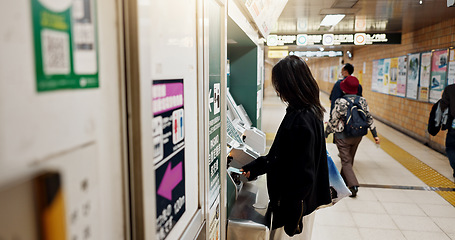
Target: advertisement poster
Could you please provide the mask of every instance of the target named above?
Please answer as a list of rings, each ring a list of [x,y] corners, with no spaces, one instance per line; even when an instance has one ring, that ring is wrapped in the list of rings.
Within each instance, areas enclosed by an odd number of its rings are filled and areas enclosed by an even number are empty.
[[[449,53],[450,55],[448,65],[448,85],[453,84],[455,83],[455,49],[450,49]]]
[[[447,78],[448,51],[447,49],[442,50],[434,51],[431,59],[431,64],[430,97],[430,102],[434,103],[441,98],[442,92],[446,86]]]
[[[32,6],[32,10],[35,62],[36,84],[36,88],[38,92],[50,91],[62,89],[70,89],[95,88],[99,87],[98,74],[97,31],[95,9],[95,0],[31,0]]]
[[[378,66],[377,83],[378,92],[383,93],[384,81],[384,59],[379,59],[378,62]]]
[[[398,59],[398,70],[397,89],[397,96],[404,97],[406,96],[406,88],[407,68],[407,56],[400,56]]]
[[[420,74],[419,76],[420,64],[420,53],[416,53],[414,54],[408,54],[408,61],[407,74],[406,95],[407,98],[416,100],[418,91],[419,80]]]
[[[372,65],[372,80],[371,87],[373,92],[379,92],[378,87],[378,60],[373,60]]]
[[[384,59],[383,72],[383,80],[382,93],[388,94],[389,92],[390,73],[390,69],[391,59]]]
[[[390,60],[389,79],[388,90],[388,94],[393,95],[397,95],[397,88],[398,70],[398,58],[391,58]]]
[[[157,239],[165,239],[175,225],[179,220],[185,211],[186,207],[185,194],[185,162],[184,156],[185,151],[184,100],[183,89],[184,91],[183,79],[174,79],[170,80],[153,80],[152,85],[153,102],[152,100],[153,118],[152,122],[153,130],[154,160],[156,183]]]
[[[428,101],[429,99],[430,76],[431,66],[431,52],[425,52],[421,54],[420,77],[419,86],[419,93],[418,100],[423,101]]]

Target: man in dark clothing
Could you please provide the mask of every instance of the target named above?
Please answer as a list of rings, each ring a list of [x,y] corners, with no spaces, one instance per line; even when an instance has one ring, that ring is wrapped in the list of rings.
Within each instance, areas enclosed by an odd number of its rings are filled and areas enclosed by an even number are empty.
[[[445,112],[445,109],[449,108],[449,115],[450,115],[449,119],[455,119],[455,83],[447,86],[444,90],[440,104],[441,110]],[[448,129],[446,137],[446,153],[448,157],[451,166],[454,171],[453,176],[455,179],[455,132],[454,123],[448,122]]]
[[[344,94],[340,87],[340,84],[346,77],[351,76],[354,70],[354,66],[352,64],[348,63],[347,63],[342,67],[341,74],[342,72],[343,79],[338,80],[335,84],[332,90],[329,98],[331,102],[330,115],[333,109],[334,105],[334,104],[336,100],[337,99],[343,96],[344,96]],[[362,86],[359,84],[357,95],[362,96]]]

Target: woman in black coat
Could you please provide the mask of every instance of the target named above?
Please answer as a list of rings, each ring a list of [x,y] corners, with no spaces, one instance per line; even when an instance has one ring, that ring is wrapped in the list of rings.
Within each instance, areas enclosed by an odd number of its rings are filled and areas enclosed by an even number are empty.
[[[319,98],[319,88],[307,65],[301,58],[294,56],[288,56],[277,63],[272,70],[272,83],[281,100],[287,104],[286,114],[281,123],[269,153],[242,167],[243,174],[249,179],[253,179],[262,174],[267,174],[267,184],[270,201],[269,208],[272,213],[272,229],[276,229],[284,226],[285,232],[290,236],[301,233],[303,226],[302,222],[303,216],[310,214],[319,206],[331,203],[327,162],[326,148],[323,124],[323,117],[324,109],[321,105]]]

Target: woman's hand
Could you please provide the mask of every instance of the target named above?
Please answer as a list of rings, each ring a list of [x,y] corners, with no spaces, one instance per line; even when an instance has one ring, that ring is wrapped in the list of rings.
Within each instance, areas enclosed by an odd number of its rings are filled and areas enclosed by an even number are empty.
[[[380,140],[379,137],[375,137],[374,139],[376,144],[380,144]]]
[[[240,169],[240,170],[245,177],[248,178],[250,177],[250,171],[245,172],[243,169]]]

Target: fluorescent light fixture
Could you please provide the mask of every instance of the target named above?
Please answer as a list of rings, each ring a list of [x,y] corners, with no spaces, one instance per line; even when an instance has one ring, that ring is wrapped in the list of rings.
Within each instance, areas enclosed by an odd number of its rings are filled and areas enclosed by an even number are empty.
[[[332,26],[337,24],[346,16],[343,14],[337,14],[335,15],[326,15],[325,17],[320,24],[322,26]]]

